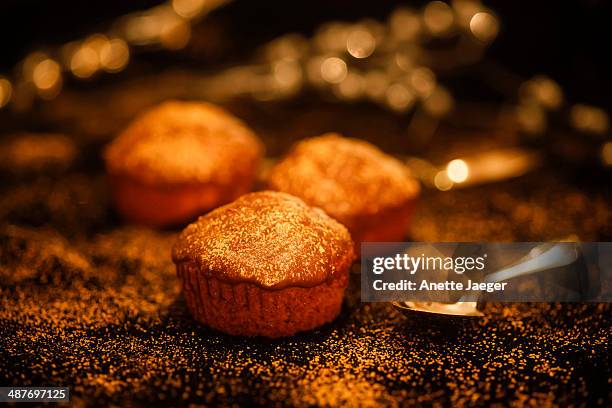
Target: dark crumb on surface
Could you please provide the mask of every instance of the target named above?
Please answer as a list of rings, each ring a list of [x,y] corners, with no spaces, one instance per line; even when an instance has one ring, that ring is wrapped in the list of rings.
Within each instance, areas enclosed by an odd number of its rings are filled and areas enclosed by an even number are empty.
[[[145,405],[152,401],[176,400],[199,404],[372,406],[429,405],[475,405],[497,403],[520,405],[610,405],[611,376],[610,349],[612,312],[608,304],[491,304],[486,307],[487,319],[454,333],[411,322],[387,304],[360,304],[358,275],[353,274],[343,311],[337,320],[321,329],[280,340],[250,339],[222,335],[199,326],[187,312],[169,255],[176,233],[114,226],[112,218],[106,218],[107,228],[91,234],[96,225],[85,220],[81,226],[70,222],[78,205],[66,209],[66,221],[53,217],[30,223],[5,201],[5,223],[0,229],[0,382],[4,385],[69,385],[74,405]],[[421,202],[412,232],[414,240],[487,240],[556,239],[572,234],[583,240],[609,238],[608,198],[589,194],[557,181],[552,174],[540,173],[488,187],[429,194]],[[87,182],[72,186],[80,194],[98,194]]]

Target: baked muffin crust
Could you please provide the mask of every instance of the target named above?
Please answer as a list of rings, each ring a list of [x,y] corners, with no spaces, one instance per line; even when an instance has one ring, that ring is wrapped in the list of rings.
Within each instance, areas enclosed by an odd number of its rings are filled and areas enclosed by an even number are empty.
[[[226,282],[249,282],[267,289],[280,289],[292,286],[301,287],[312,287],[333,279],[346,272],[353,260],[353,243],[346,228],[328,216],[319,209],[310,207],[301,200],[288,194],[266,191],[246,195],[201,217],[182,232],[173,251],[174,263],[195,262],[204,274]]]
[[[301,198],[308,204],[322,208],[328,214],[346,226],[357,244],[363,241],[390,241],[402,239],[406,233],[406,228],[416,198],[420,190],[418,182],[412,178],[407,167],[398,160],[384,153],[370,143],[356,139],[346,138],[334,133],[330,133],[298,142],[294,147],[270,172],[267,181],[267,186],[273,190],[285,192]]]
[[[191,102],[169,101],[151,109],[137,118],[109,145],[104,154],[109,174],[126,175],[140,182],[148,184],[203,183],[223,184],[230,182],[245,168],[252,168],[254,163],[259,161],[263,152],[263,146],[252,131],[247,128],[242,122],[219,107],[207,103]]]
[[[216,106],[205,103],[170,101],[153,108],[135,119],[106,149],[104,155],[109,180],[118,212],[128,221],[154,227],[183,224],[210,210],[233,200],[251,189],[257,176],[263,150],[261,142],[241,121]]]

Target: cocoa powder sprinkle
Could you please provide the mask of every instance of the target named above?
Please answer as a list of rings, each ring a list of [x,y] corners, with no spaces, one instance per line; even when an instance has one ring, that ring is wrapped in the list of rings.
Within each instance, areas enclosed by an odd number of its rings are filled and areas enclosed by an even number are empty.
[[[0,384],[22,386],[69,386],[73,406],[212,405],[321,406],[464,406],[496,404],[506,406],[610,406],[612,381],[610,359],[612,309],[609,304],[487,304],[484,310],[487,318],[476,324],[456,329],[406,317],[387,304],[361,304],[359,297],[359,274],[352,274],[342,313],[334,322],[313,331],[278,340],[227,336],[204,328],[195,321],[186,309],[170,255],[177,233],[121,226],[109,213],[99,175],[76,173],[57,180],[38,180],[3,186],[0,205],[3,221],[0,227]],[[554,240],[574,233],[577,239],[598,241],[610,236],[610,198],[608,192],[591,192],[566,183],[556,172],[543,171],[494,185],[440,192],[424,192],[410,235],[414,241],[501,240]]]

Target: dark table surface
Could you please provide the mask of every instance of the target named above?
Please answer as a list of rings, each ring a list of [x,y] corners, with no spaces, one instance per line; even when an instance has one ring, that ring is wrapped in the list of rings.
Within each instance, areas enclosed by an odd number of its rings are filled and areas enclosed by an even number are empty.
[[[612,310],[608,304],[487,304],[485,320],[461,327],[406,318],[388,304],[362,304],[359,299],[359,274],[353,273],[342,314],[334,322],[314,331],[279,340],[232,337],[208,330],[194,322],[186,309],[169,255],[177,230],[156,231],[122,224],[111,209],[98,151],[115,129],[107,130],[105,137],[88,135],[75,117],[48,122],[56,113],[43,115],[49,128],[72,132],[78,156],[60,170],[31,173],[4,169],[0,207],[0,382],[4,385],[70,386],[72,402],[78,405],[104,404],[141,405],[171,400],[176,403],[286,405],[476,405],[494,403],[525,405],[611,405],[612,376],[610,358]],[[408,239],[426,241],[532,241],[571,238],[587,241],[610,240],[610,191],[594,178],[583,179],[570,169],[547,165],[518,179],[444,192],[424,189]],[[387,114],[375,113],[365,122],[357,107],[295,107],[281,114],[237,106],[232,108],[261,133],[271,155],[281,154],[293,139],[335,128],[374,141],[388,151],[410,153],[411,146],[400,132],[401,124]],[[439,163],[464,152],[514,143],[482,131],[470,133],[458,142],[454,131],[439,131],[420,153]]]

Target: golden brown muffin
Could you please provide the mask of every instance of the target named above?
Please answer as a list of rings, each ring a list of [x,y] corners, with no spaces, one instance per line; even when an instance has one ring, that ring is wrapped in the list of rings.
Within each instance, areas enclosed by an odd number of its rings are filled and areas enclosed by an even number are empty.
[[[315,328],[334,319],[340,311],[350,266],[354,260],[353,243],[346,228],[325,214],[322,210],[310,207],[298,198],[282,193],[266,191],[248,194],[201,217],[183,231],[173,249],[173,260],[182,283],[188,307],[196,319],[210,327],[231,334],[254,336],[280,337]]]
[[[360,253],[360,243],[370,241],[401,241],[405,238],[415,202],[420,190],[418,182],[412,178],[407,167],[393,157],[387,155],[371,144],[357,139],[345,138],[335,134],[326,134],[319,137],[311,138],[297,143],[289,154],[273,167],[268,176],[267,184],[270,189],[285,192],[301,198],[308,204],[322,208],[328,214],[346,226],[357,246],[356,252]]]
[[[205,103],[170,101],[153,108],[135,119],[105,150],[104,158],[118,212],[128,221],[151,226],[163,226],[181,223],[228,202],[249,191],[254,181],[264,149],[258,138],[242,122],[219,107]]]

